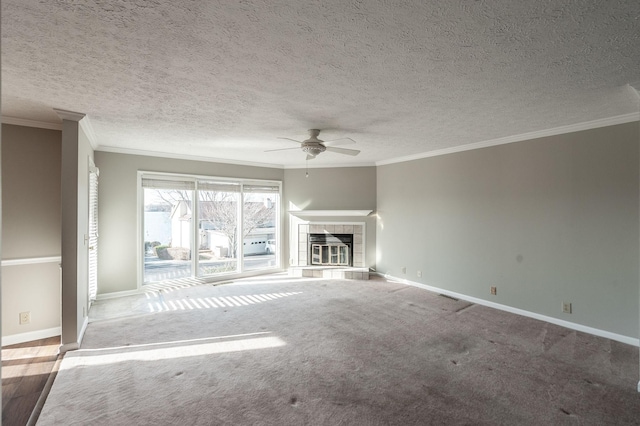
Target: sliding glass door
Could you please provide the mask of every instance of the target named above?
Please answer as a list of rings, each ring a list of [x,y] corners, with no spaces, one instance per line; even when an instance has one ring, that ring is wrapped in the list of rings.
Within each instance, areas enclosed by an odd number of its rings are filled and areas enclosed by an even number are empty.
[[[204,277],[270,269],[279,267],[279,228],[280,183],[180,176],[141,172],[143,256],[143,283],[147,283],[195,277]]]

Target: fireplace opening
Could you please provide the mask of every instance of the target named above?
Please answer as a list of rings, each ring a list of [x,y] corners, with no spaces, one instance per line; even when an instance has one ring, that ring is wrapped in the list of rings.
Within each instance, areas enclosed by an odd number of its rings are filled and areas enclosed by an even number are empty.
[[[308,239],[308,253],[310,253],[308,259],[309,265],[349,266],[353,265],[353,234],[326,234],[309,234]]]

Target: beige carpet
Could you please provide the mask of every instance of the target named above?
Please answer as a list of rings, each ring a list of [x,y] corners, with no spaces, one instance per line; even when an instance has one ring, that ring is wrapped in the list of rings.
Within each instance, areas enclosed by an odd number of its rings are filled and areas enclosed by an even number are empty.
[[[281,275],[265,279],[250,279],[220,286],[198,285],[117,300],[103,301],[94,306],[82,348],[66,355],[37,424],[44,425],[407,425],[412,424],[535,425],[571,425],[640,424],[640,396],[635,390],[638,377],[638,348],[500,311],[447,298],[419,289],[379,279],[360,281],[291,279]]]

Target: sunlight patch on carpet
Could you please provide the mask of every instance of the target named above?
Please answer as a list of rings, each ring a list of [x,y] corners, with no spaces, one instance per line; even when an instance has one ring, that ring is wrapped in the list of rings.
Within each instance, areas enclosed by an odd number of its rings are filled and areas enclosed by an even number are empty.
[[[212,296],[210,297],[187,297],[176,299],[166,299],[160,291],[156,296],[146,292],[147,304],[149,312],[162,312],[184,310],[206,309],[217,308],[240,307],[263,303],[283,298],[302,294],[302,292],[291,292],[269,293],[246,295]]]
[[[123,347],[76,351],[70,356],[65,357],[61,366],[60,370],[67,370],[78,367],[104,365],[130,361],[155,361],[216,354],[273,348],[286,346],[286,342],[275,336],[255,337],[238,339],[234,336],[227,336],[228,340],[200,343],[194,343],[213,339],[218,340],[222,338],[198,339],[191,341],[168,342],[126,346]]]

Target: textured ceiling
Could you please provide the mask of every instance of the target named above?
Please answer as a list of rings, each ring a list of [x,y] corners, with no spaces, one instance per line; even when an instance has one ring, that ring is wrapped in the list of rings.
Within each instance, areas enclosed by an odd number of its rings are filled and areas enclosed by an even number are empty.
[[[311,1],[285,0],[156,1],[74,0],[62,1],[2,0],[2,115],[46,122],[60,122],[53,107],[88,114],[100,148],[107,150],[140,150],[291,166],[304,164],[305,155],[297,150],[267,153],[263,150],[296,146],[277,137],[305,139],[309,128],[324,129],[319,138],[327,140],[347,136],[355,139],[362,154],[355,158],[327,152],[312,161],[316,165],[366,164],[505,137],[638,112],[638,102],[628,84],[640,81],[640,1],[628,1],[400,0],[333,0]]]

